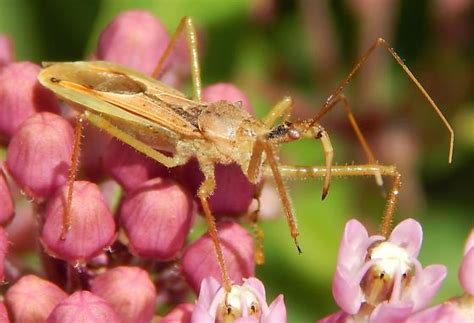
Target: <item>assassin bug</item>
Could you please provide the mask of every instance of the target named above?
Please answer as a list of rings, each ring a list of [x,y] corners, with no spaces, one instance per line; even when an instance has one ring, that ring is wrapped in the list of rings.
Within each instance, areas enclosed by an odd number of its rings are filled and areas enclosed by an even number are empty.
[[[398,56],[383,39],[378,39],[324,104],[313,119],[289,121],[292,105],[292,98],[286,97],[276,104],[262,120],[258,120],[242,109],[239,104],[225,101],[206,103],[201,101],[201,84],[196,33],[191,18],[185,17],[181,21],[150,78],[136,71],[105,61],[62,63],[47,63],[39,76],[39,81],[68,103],[80,113],[76,127],[75,145],[68,184],[69,189],[61,239],[65,239],[71,224],[70,208],[72,199],[72,188],[76,173],[82,124],[86,120],[160,163],[169,168],[184,164],[192,157],[196,158],[205,178],[197,192],[208,226],[209,233],[213,241],[225,289],[229,291],[231,286],[217,234],[216,226],[207,200],[215,188],[214,165],[237,163],[250,182],[258,183],[262,176],[270,176],[274,178],[292,235],[298,249],[298,231],[288,195],[283,183],[283,178],[324,177],[322,198],[327,195],[331,176],[375,176],[379,185],[382,185],[381,176],[395,176],[393,187],[389,194],[385,217],[390,220],[400,185],[400,175],[394,166],[384,166],[377,163],[358,126],[342,91],[353,76],[377,47],[385,47],[419,89],[445,124],[451,134],[449,161],[451,161],[454,136],[451,127],[431,98]],[[332,166],[333,151],[329,137],[319,122],[323,115],[339,103],[343,103],[348,118],[368,158],[368,164],[351,166]],[[193,86],[193,98],[189,99],[182,93],[156,80],[181,33],[185,33],[189,48]],[[276,155],[279,145],[304,138],[321,140],[325,155],[325,166],[296,166],[279,164]],[[279,119],[283,119],[282,123],[275,125]],[[160,151],[166,151],[172,155],[165,154]]]

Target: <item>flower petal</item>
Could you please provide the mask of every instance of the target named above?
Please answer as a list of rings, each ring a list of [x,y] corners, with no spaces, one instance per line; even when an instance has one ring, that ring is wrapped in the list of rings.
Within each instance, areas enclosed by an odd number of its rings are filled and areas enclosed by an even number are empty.
[[[467,317],[466,317],[458,307],[451,303],[443,303],[417,313],[409,317],[405,322],[406,323],[432,322],[447,322],[466,323],[473,322]]]
[[[474,247],[469,250],[465,255],[461,263],[458,273],[458,278],[461,285],[467,294],[474,295]]]
[[[349,317],[350,315],[343,311],[341,311],[339,312],[333,313],[317,321],[319,323],[345,323],[350,321]]]
[[[420,310],[429,304],[441,285],[447,274],[447,270],[445,266],[441,265],[431,265],[428,266],[415,276],[410,286],[402,296],[402,301],[413,303],[413,311],[415,312]]]
[[[347,272],[345,268],[338,267],[336,268],[336,272],[334,276],[332,286],[332,290],[333,296],[337,304],[345,311],[350,314],[356,314],[359,310],[363,300],[364,296],[361,288],[360,287],[360,281],[355,280],[355,276],[358,272]]]
[[[284,301],[284,297],[281,293],[270,305],[268,314],[266,314],[263,318],[262,323],[273,323],[273,322],[277,323],[282,322],[282,323],[287,322],[287,314],[286,307]]]
[[[193,312],[191,316],[191,323],[213,323],[215,322],[213,318],[210,315],[205,308],[204,308],[198,303],[196,303]]]
[[[471,231],[465,244],[464,253],[465,256],[470,250],[474,248],[474,229]]]
[[[363,225],[358,220],[353,219],[348,221],[345,227],[342,240],[341,241],[337,261],[337,267],[342,266],[350,271],[357,270],[362,264],[364,262],[367,251],[367,242],[369,238],[367,231]]]
[[[423,232],[420,223],[413,219],[406,219],[397,225],[392,232],[388,240],[389,241],[405,249],[409,254],[411,256],[416,258],[417,257],[421,247],[423,236]]]
[[[209,308],[216,294],[221,287],[218,281],[211,276],[204,278],[201,284],[199,295],[197,302],[200,306],[205,309]]]
[[[374,309],[369,318],[369,322],[374,323],[380,322],[389,323],[396,323],[401,322],[405,319],[411,314],[412,310],[412,305],[404,303],[398,302],[389,303],[381,304]]]

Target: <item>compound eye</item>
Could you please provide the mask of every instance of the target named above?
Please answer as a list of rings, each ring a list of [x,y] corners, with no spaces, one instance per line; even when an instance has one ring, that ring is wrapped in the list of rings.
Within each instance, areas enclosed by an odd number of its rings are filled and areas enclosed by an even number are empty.
[[[301,136],[300,132],[297,129],[291,128],[288,131],[288,135],[291,139],[296,140],[300,138]]]

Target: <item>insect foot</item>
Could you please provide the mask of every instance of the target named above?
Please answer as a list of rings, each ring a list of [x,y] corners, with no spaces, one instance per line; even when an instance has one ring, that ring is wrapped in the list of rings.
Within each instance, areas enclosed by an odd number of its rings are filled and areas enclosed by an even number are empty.
[[[121,266],[109,270],[95,277],[91,282],[91,291],[93,294],[103,298],[114,310],[124,322],[151,322],[153,318],[156,304],[156,289],[148,273],[144,270],[138,267]]]
[[[115,230],[115,223],[111,212],[108,207],[104,198],[97,185],[93,183],[84,181],[78,181],[74,183],[72,192],[73,196],[72,203],[70,207],[68,226],[70,230],[66,233],[67,239],[61,239],[63,232],[63,223],[66,205],[67,193],[68,189],[67,185],[60,188],[48,202],[44,216],[44,224],[41,237],[41,241],[46,250],[50,255],[64,260],[74,265],[82,265],[92,258],[98,255],[113,243],[116,237]]]
[[[195,217],[196,209],[191,196],[188,192],[174,181],[169,179],[156,178],[143,183],[134,190],[124,199],[120,210],[119,217],[129,239],[128,246],[130,251],[137,256],[162,260],[176,259],[183,247]]]
[[[9,172],[18,185],[29,197],[37,199],[42,199],[50,197],[58,187],[66,183],[71,165],[71,159],[73,140],[73,130],[70,124],[63,118],[57,115],[47,112],[42,112],[34,115],[23,122],[18,131],[14,134],[8,147],[6,165]]]
[[[247,231],[237,223],[228,221],[224,221],[217,224],[218,233],[218,237],[222,247],[223,254],[230,278],[235,283],[241,283],[243,278],[253,276],[255,272],[254,250],[252,238]],[[182,258],[182,272],[192,289],[197,293],[204,278],[211,276],[222,283],[221,271],[215,255],[213,241],[207,232],[197,240],[187,247]]]
[[[56,285],[48,281],[33,275],[25,275],[9,288],[5,296],[6,303],[11,313],[13,321],[18,322],[45,322],[51,312],[57,304],[68,297],[68,295]],[[36,306],[31,304],[31,299],[32,295],[41,295],[41,306]]]
[[[0,136],[4,135],[7,139],[11,138],[22,122],[35,113],[43,111],[55,112],[59,112],[59,104],[58,100],[54,94],[39,84],[37,77],[41,67],[33,63],[24,61],[26,62],[15,62],[7,64],[0,69]]]

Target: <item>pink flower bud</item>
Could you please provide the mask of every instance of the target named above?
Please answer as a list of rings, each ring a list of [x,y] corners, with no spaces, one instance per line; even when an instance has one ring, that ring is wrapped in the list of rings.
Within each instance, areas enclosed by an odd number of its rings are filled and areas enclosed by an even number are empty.
[[[13,44],[10,38],[5,35],[1,34],[0,37],[0,68],[5,65],[14,61],[14,55]]]
[[[9,308],[15,322],[44,322],[57,304],[68,297],[66,293],[54,284],[50,282],[33,275],[28,275],[21,278],[12,286],[8,290],[6,294],[6,302]]]
[[[74,182],[70,218],[71,216],[71,225],[69,230],[66,235],[64,240],[61,240],[61,234],[63,226],[63,219],[66,206],[68,186],[63,186],[48,202],[45,214],[45,221],[42,233],[41,241],[48,253],[53,256],[63,259],[74,264],[83,264],[93,257],[98,255],[105,248],[111,245],[115,238],[115,225],[113,217],[107,205],[105,200],[96,184],[84,181]]]
[[[5,230],[1,227],[0,228],[0,282],[3,282],[5,279],[4,271],[5,259],[8,248],[9,241],[8,240],[8,236]]]
[[[187,323],[191,322],[191,316],[194,308],[194,304],[188,304],[184,303],[176,306],[166,315],[159,320],[160,323]]]
[[[170,173],[169,169],[150,158],[138,152],[126,144],[112,138],[107,148],[104,159],[104,168],[126,191],[130,191],[136,188],[144,182],[155,177],[167,177]]]
[[[25,191],[28,195],[37,198],[45,198],[50,196],[54,192],[56,188],[65,183],[67,179],[71,162],[72,149],[73,143],[73,130],[70,124],[66,120],[59,116],[48,112],[42,112],[34,115],[26,120],[14,135],[9,145],[7,153],[7,166],[13,178],[21,189]]]
[[[212,214],[216,216],[238,216],[246,213],[252,201],[254,194],[255,186],[251,184],[243,173],[239,165],[235,164],[226,165],[216,164],[215,169],[216,187],[213,193],[208,200]],[[194,159],[185,165],[177,169],[175,173],[179,181],[192,192],[200,206],[200,203],[197,194],[197,190],[205,178],[199,168],[198,162]]]
[[[203,88],[202,93],[202,100],[206,102],[214,102],[218,101],[223,100],[229,101],[234,103],[241,102],[243,108],[249,113],[254,114],[253,108],[247,96],[237,87],[230,83],[216,83]]]
[[[123,266],[108,270],[95,278],[91,283],[91,292],[107,301],[124,322],[133,322],[142,323],[151,322],[154,314],[156,298],[156,290],[147,272],[138,267],[128,267]]]
[[[13,217],[14,211],[14,207],[12,197],[3,171],[0,168],[0,224],[3,224],[9,221]]]
[[[37,80],[37,76],[41,68],[37,65],[30,62],[16,62],[5,65],[0,71],[0,134],[4,134],[8,137],[12,136],[22,122],[36,112],[45,111],[55,112],[59,111],[59,105],[56,96],[51,92],[40,85]]]
[[[6,307],[4,303],[2,302],[0,302],[0,322],[3,323],[9,323],[10,321],[8,316],[8,312]]]
[[[85,123],[83,131],[83,145],[81,145],[80,160],[80,164],[81,170],[85,173],[88,178],[93,180],[100,179],[104,176],[103,163],[105,152],[111,140],[111,136],[107,133],[91,124]]]
[[[87,291],[78,291],[73,294],[58,304],[54,309],[46,321],[48,323],[77,322],[100,323],[106,322],[109,323],[121,323],[122,321],[117,314],[105,300]]]
[[[103,31],[100,36],[98,44],[98,50],[97,54],[99,59],[106,60],[121,64],[138,70],[146,74],[151,75],[168,43],[168,35],[166,30],[162,23],[149,12],[141,10],[130,10],[119,14],[114,19]]]
[[[172,259],[179,253],[184,243],[193,221],[194,210],[194,206],[191,198],[183,188],[171,180],[159,178],[155,178],[144,183],[131,193],[123,202],[120,212],[120,218],[129,238],[129,247],[133,253],[142,257],[150,257],[162,260]]]
[[[237,284],[241,284],[243,278],[254,275],[255,268],[253,239],[245,229],[235,222],[226,221],[218,224],[218,234],[225,260],[225,263],[231,280]],[[207,233],[191,244],[186,250],[182,258],[182,272],[193,290],[197,293],[204,278],[211,276],[221,282],[221,276],[215,252],[213,242]]]

